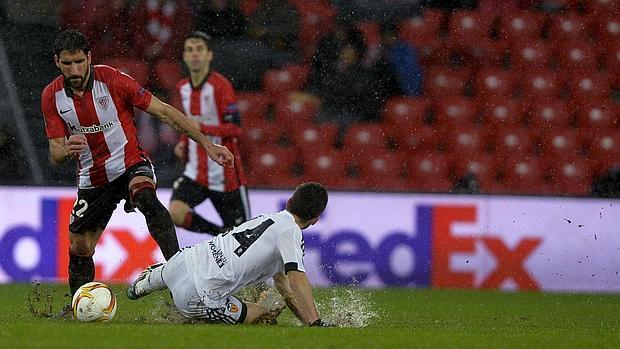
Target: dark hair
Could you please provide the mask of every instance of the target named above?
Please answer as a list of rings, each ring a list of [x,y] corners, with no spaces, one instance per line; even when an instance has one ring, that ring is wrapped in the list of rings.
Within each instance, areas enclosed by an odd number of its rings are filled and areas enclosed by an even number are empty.
[[[54,46],[54,55],[59,56],[62,51],[65,50],[71,53],[77,52],[81,50],[84,54],[88,54],[90,50],[88,40],[85,35],[76,30],[71,29],[65,30],[58,35],[55,41]]]
[[[287,203],[286,209],[291,213],[307,221],[319,217],[326,207],[328,200],[328,194],[325,188],[320,183],[312,182],[307,182],[298,186],[292,196]]]
[[[192,39],[200,39],[204,41],[208,49],[211,38],[209,35],[202,31],[194,31],[190,33],[189,33],[185,40]]]

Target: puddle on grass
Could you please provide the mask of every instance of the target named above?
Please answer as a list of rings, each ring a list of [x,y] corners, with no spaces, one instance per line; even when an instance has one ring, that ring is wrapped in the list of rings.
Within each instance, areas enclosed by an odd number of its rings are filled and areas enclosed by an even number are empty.
[[[321,304],[317,304],[321,313],[322,318],[329,322],[337,327],[350,327],[354,328],[367,327],[375,318],[379,318],[380,314],[380,310],[375,303],[371,300],[370,293],[365,293],[357,288],[333,288],[331,292],[329,299]]]

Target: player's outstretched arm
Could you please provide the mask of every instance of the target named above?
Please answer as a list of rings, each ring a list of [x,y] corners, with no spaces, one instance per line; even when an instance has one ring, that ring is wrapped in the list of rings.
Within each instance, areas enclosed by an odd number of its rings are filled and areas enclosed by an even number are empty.
[[[208,140],[206,136],[202,134],[196,124],[189,119],[182,113],[170,105],[165,103],[153,96],[149,105],[146,111],[154,117],[169,125],[176,130],[188,136],[206,149],[210,158],[222,166],[227,165],[233,165],[234,161],[234,156],[225,146],[217,145]]]
[[[287,276],[281,273],[274,275],[274,283],[277,289],[283,297],[288,307],[301,322],[306,325],[311,325],[320,322],[320,317],[313,298],[312,287],[305,273],[298,271],[289,271]]]

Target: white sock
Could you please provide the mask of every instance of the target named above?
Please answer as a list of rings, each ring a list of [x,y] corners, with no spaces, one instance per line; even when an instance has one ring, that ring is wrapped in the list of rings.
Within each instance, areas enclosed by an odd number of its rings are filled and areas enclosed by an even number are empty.
[[[167,287],[163,279],[163,274],[162,276],[163,269],[165,266],[165,264],[162,265],[156,268],[149,274],[148,279],[149,288],[154,291],[157,290],[163,290],[167,288]]]

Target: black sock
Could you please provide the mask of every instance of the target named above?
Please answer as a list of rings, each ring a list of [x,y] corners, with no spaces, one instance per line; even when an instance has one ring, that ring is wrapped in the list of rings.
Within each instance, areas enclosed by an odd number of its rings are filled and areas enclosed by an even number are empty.
[[[83,285],[94,280],[95,274],[95,267],[92,255],[91,257],[79,256],[69,252],[69,265],[68,269],[69,279],[69,284],[71,295],[74,295],[78,288]]]
[[[204,233],[212,235],[217,235],[224,232],[224,228],[203,218],[203,217],[196,213],[192,211],[187,213],[184,223],[190,223],[183,227],[188,230],[200,233]]]
[[[151,235],[157,243],[165,259],[168,260],[179,251],[179,246],[175,227],[168,211],[155,196],[155,191],[150,189],[146,189],[138,192],[134,195],[134,204],[144,216],[146,220],[147,226]]]

